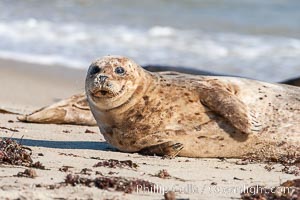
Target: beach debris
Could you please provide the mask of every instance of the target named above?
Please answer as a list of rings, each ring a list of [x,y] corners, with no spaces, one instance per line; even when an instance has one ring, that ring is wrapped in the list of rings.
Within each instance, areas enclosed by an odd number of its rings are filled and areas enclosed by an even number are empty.
[[[14,123],[14,121],[12,120],[8,120],[8,123]]]
[[[7,138],[0,138],[0,164],[6,164],[17,165],[45,170],[45,166],[43,166],[41,162],[38,161],[34,163],[31,157],[32,151],[30,148],[26,147],[23,146],[14,140]]]
[[[31,169],[25,169],[25,171],[24,172],[20,172],[16,175],[19,177],[24,177],[33,178],[37,177],[37,174],[35,170]]]
[[[181,178],[175,177],[170,175],[168,171],[165,169],[160,170],[158,173],[154,174],[156,175],[148,174],[151,176],[160,178],[164,179],[168,179],[173,178],[173,179],[185,182],[187,180],[185,180]]]
[[[81,156],[71,153],[64,153],[60,152],[59,155],[69,156],[74,157],[81,157]]]
[[[31,158],[31,149],[26,147],[24,147],[18,143],[14,140],[5,138],[1,139],[0,137],[0,164],[2,163],[6,164],[17,165],[30,166],[32,163],[33,162]]]
[[[117,172],[109,171],[108,174],[110,175],[119,174],[119,172]]]
[[[274,169],[274,165],[271,164],[267,164],[264,168],[268,171],[270,171]]]
[[[163,169],[159,171],[155,176],[163,179],[170,178],[171,176],[167,171],[166,169]]]
[[[235,177],[232,178],[235,180],[243,180],[243,179]]]
[[[59,183],[57,184],[48,184],[50,185],[46,184],[35,184],[35,187],[38,188],[43,188],[41,187],[51,190],[58,189],[65,185],[65,183],[61,184],[63,183]]]
[[[250,155],[247,157],[243,158],[243,159],[236,162],[236,164],[240,165],[244,165],[258,163],[266,163],[265,169],[268,171],[275,169],[274,165],[276,164],[280,164],[283,166],[282,171],[283,172],[289,174],[300,175],[300,154],[292,153],[294,154],[282,155],[278,157],[266,158],[257,157],[256,155]]]
[[[246,190],[241,193],[241,199],[246,200],[264,200],[268,199],[277,200],[299,200],[300,198],[300,179],[297,179],[293,180],[289,180],[283,183],[279,186],[271,188],[269,188],[261,186],[252,186],[245,189]]]
[[[87,129],[86,129],[85,133],[96,134],[97,134],[97,133],[91,130]]]
[[[287,174],[292,174],[298,176],[300,175],[300,167],[299,165],[297,166],[284,166],[284,169],[283,167],[282,172],[286,173]]]
[[[45,166],[40,162],[38,161],[30,165],[30,167],[44,170],[46,169]]]
[[[72,96],[66,99],[64,99],[52,105],[37,110],[30,114],[20,116],[16,119],[23,122],[39,123],[50,124],[65,124],[82,125],[95,126],[96,122],[90,110],[86,97],[85,93],[81,93]]]
[[[299,176],[300,174],[300,158],[299,154],[298,156],[292,155],[288,155],[290,156],[283,156],[279,158],[278,162],[284,166],[284,169],[283,167],[282,172],[289,174],[293,174],[297,176]]]
[[[4,127],[0,127],[0,129],[6,130],[14,132],[20,132],[16,129]]]
[[[80,174],[89,175],[91,175],[92,169],[85,168],[81,170]]]
[[[70,133],[72,131],[66,130],[61,131],[64,133]]]
[[[74,186],[78,185],[82,185],[90,187],[94,186],[100,189],[118,191],[128,193],[132,193],[136,191],[143,191],[152,188],[152,189],[156,189],[155,184],[145,180],[139,179],[129,179],[121,177],[104,177],[90,178],[82,177],[78,175],[76,175],[68,174],[65,179],[65,183]]]
[[[253,163],[254,163],[254,162],[247,158],[242,158],[244,159],[240,159],[235,162],[236,165],[247,165]]]
[[[71,170],[68,170],[75,167],[69,166],[61,166],[63,167],[59,168],[59,171],[64,172],[68,172]]]
[[[102,172],[98,171],[97,172],[96,170],[95,175],[99,175],[104,176]]]
[[[90,157],[90,159],[100,160],[104,160],[99,157],[92,157],[94,156]]]
[[[108,159],[110,160],[101,161],[94,165],[93,167],[101,167],[116,168],[116,167],[121,168],[127,167],[136,169],[138,166],[137,164],[130,160],[127,160],[121,161],[113,159]]]
[[[176,195],[174,191],[169,191],[165,193],[164,194],[164,199],[167,200],[176,200]]]

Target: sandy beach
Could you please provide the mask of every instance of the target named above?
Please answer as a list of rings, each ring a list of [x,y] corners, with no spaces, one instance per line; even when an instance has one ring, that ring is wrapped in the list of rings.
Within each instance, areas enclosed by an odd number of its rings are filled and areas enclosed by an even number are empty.
[[[15,114],[0,114],[0,137],[16,139],[32,150],[32,157],[35,162],[39,161],[45,166],[46,170],[36,169],[37,178],[20,177],[16,176],[19,172],[23,172],[28,167],[0,164],[0,199],[109,199],[164,199],[163,192],[169,190],[175,190],[176,198],[189,199],[239,199],[241,191],[249,186],[258,185],[271,187],[280,185],[284,181],[298,178],[294,175],[282,172],[283,165],[275,165],[270,170],[264,163],[258,164],[241,164],[240,160],[230,159],[198,159],[186,158],[164,159],[160,157],[118,152],[105,142],[97,127],[65,125],[34,124],[18,122]],[[23,114],[28,113],[84,90],[85,71],[66,68],[44,66],[7,60],[0,60],[0,108]],[[123,177],[129,179],[142,179],[154,183],[160,189],[156,191],[143,191],[138,187],[130,194],[113,190],[103,190],[93,186],[91,187],[81,185],[71,186],[49,187],[65,181],[67,174],[79,175],[83,177],[93,178],[101,176],[114,177]],[[94,167],[98,162],[113,159],[121,161],[130,160],[139,167],[120,167],[112,168],[103,166]],[[157,176],[158,172],[164,169],[169,173],[171,177],[163,178]],[[63,166],[67,166],[66,170],[62,170]]]

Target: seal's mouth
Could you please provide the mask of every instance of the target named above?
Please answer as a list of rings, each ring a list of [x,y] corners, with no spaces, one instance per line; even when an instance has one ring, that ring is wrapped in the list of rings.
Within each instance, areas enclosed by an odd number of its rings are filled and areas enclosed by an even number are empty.
[[[102,88],[91,91],[92,95],[96,97],[103,98],[110,98],[116,96],[116,93],[111,90],[108,88],[103,88],[102,86]]]
[[[102,95],[104,96],[109,93],[109,91],[105,90],[101,90],[99,91],[101,94]]]
[[[111,98],[115,97],[119,95],[124,91],[125,87],[123,86],[120,91],[115,91],[111,88],[106,87],[96,88],[93,90],[91,90],[92,97],[93,96],[99,98]]]

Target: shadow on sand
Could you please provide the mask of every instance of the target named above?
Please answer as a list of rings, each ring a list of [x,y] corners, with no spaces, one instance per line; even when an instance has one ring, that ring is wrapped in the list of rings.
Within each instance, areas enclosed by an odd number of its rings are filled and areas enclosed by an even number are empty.
[[[50,148],[69,149],[86,149],[93,150],[112,151],[116,151],[116,149],[112,147],[112,146],[105,142],[101,142],[83,141],[58,141],[38,140],[28,139],[12,138],[6,138],[8,139],[12,139],[17,141],[21,144],[27,146],[43,147]]]

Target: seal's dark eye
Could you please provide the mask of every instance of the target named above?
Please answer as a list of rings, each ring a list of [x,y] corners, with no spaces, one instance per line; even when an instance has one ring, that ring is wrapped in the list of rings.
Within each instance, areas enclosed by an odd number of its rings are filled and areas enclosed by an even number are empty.
[[[115,73],[121,75],[125,73],[125,69],[122,67],[118,67],[116,68],[115,69]]]
[[[90,69],[90,73],[89,71],[90,75],[92,75],[96,74],[100,72],[100,68],[97,66],[92,66]]]

